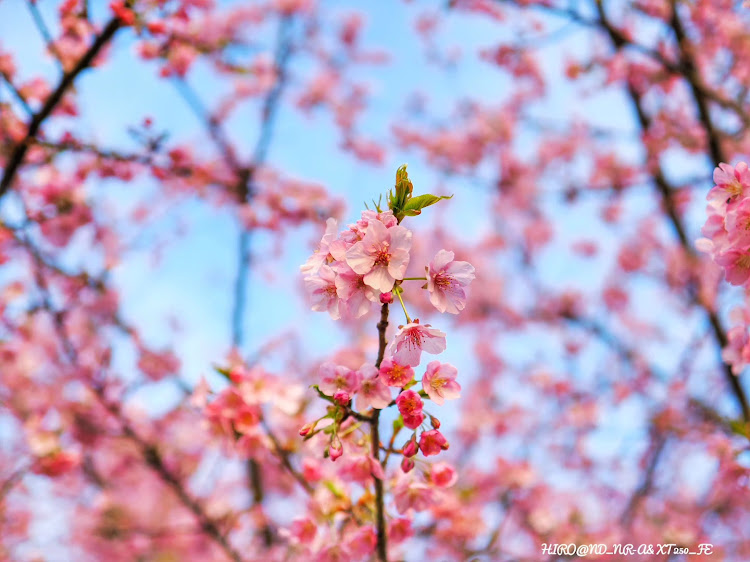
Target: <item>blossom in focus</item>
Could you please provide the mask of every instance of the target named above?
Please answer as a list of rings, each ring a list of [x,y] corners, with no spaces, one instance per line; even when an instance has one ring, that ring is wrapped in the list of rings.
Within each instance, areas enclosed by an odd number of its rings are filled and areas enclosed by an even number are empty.
[[[726,281],[733,285],[744,285],[750,278],[750,251],[736,250],[732,249],[721,254],[715,258],[716,263],[724,268]]]
[[[396,280],[403,279],[408,265],[412,234],[408,229],[398,225],[388,228],[378,220],[369,221],[364,238],[355,244],[346,251],[346,263],[357,273],[363,275],[365,284],[383,293],[391,291]]]
[[[453,314],[457,314],[464,309],[466,302],[466,294],[464,288],[469,285],[475,277],[475,268],[466,261],[454,261],[454,253],[443,249],[438,252],[433,260],[426,269],[427,279],[427,285],[430,301],[437,310]]]
[[[414,371],[410,365],[402,365],[390,358],[387,358],[382,361],[380,368],[380,373],[383,383],[391,387],[403,387],[413,379],[414,375]]]
[[[396,404],[400,413],[403,418],[405,426],[411,429],[415,429],[421,425],[425,417],[422,411],[423,407],[423,403],[421,398],[415,391],[408,390],[401,393],[396,399]]]
[[[701,231],[704,236],[696,242],[696,247],[701,251],[708,253],[716,264],[724,270],[725,279],[731,284],[741,286],[747,284],[750,279],[750,172],[746,163],[741,162],[734,168],[722,162],[714,172],[714,180],[716,184],[708,193],[707,219]]]
[[[330,267],[326,265],[321,265],[318,270],[318,275],[305,277],[304,281],[306,290],[311,300],[313,311],[328,311],[332,319],[337,319],[341,318],[340,305],[342,303],[337,286],[337,277],[335,271]]]
[[[425,456],[431,456],[439,454],[441,450],[447,450],[449,446],[448,442],[439,430],[433,429],[434,430],[425,431],[421,434],[419,446],[420,449]]]
[[[434,354],[439,354],[447,348],[446,335],[442,331],[432,328],[429,324],[419,325],[418,320],[401,328],[390,345],[390,354],[393,360],[402,365],[415,366],[419,364],[422,351]]]
[[[459,398],[461,388],[455,379],[457,375],[457,369],[452,365],[447,363],[443,364],[438,361],[433,361],[428,364],[425,374],[422,379],[422,385],[424,390],[432,401],[441,406],[446,399],[450,400]]]
[[[718,167],[714,170],[713,177],[715,185],[708,193],[707,198],[710,201],[720,201],[724,203],[733,203],[740,198],[745,196],[750,188],[750,174],[747,163],[741,161],[733,169],[731,165],[724,163],[720,163]]]

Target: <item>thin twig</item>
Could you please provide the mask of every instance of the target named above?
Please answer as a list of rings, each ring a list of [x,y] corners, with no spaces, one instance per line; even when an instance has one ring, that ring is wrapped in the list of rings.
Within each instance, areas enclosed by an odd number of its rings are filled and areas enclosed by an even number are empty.
[[[36,136],[44,122],[62,100],[65,94],[72,85],[79,74],[91,65],[97,56],[123,25],[117,17],[111,19],[89,48],[72,69],[63,75],[59,83],[38,113],[33,116],[28,125],[26,134],[23,140],[17,144],[7,162],[0,184],[0,199],[9,190],[18,170],[22,164],[25,156],[32,141]]]

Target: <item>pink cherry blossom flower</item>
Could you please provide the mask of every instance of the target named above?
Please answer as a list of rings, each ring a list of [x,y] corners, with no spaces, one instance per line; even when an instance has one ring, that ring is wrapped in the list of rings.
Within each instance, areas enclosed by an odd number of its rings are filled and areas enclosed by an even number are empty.
[[[317,273],[321,266],[329,262],[330,252],[330,245],[336,239],[337,233],[337,221],[330,217],[326,222],[326,229],[318,248],[300,268],[304,276],[311,276]]]
[[[398,484],[394,490],[394,498],[397,509],[399,513],[403,514],[412,509],[416,511],[422,511],[427,509],[435,502],[434,489],[423,482],[413,481],[408,480],[407,477]]]
[[[380,371],[381,379],[383,383],[390,387],[403,387],[413,379],[414,375],[414,371],[410,365],[402,365],[389,358],[385,358],[381,364]]]
[[[728,242],[736,249],[744,250],[750,247],[750,198],[742,200],[733,208],[727,212],[726,219],[726,231],[728,234]]]
[[[330,267],[326,265],[319,266],[318,275],[305,277],[304,281],[306,290],[311,300],[312,304],[311,308],[315,311],[328,311],[332,319],[336,320],[341,318],[341,313],[340,306],[342,303],[337,286],[337,276],[334,270]]]
[[[357,273],[363,275],[365,284],[381,292],[391,291],[396,280],[403,279],[409,262],[409,251],[411,247],[412,232],[399,225],[388,228],[378,220],[369,222],[364,238],[346,251],[346,263]]]
[[[739,162],[735,168],[728,164],[722,163],[714,170],[713,177],[715,185],[708,193],[707,198],[710,202],[714,200],[723,202],[728,204],[736,202],[740,198],[745,196],[750,186],[750,173],[748,166],[745,162]]]
[[[430,399],[438,405],[443,405],[445,399],[451,400],[459,398],[461,387],[455,380],[457,373],[457,369],[452,365],[447,363],[443,364],[438,361],[433,361],[428,364],[425,374],[422,379],[423,390],[427,393]]]
[[[458,476],[454,468],[450,464],[443,462],[439,462],[432,465],[430,475],[430,480],[437,486],[443,488],[447,488],[452,486],[457,482]]]
[[[739,307],[732,310],[730,317],[733,322],[732,326],[727,333],[727,338],[728,342],[722,351],[722,359],[730,365],[734,374],[739,375],[742,371],[750,362],[750,337],[747,326],[750,325],[750,309],[743,307]]]
[[[151,380],[158,381],[166,377],[179,371],[180,367],[179,359],[170,351],[156,352],[145,349],[141,349],[140,357],[137,365],[140,370],[148,376]]]
[[[320,368],[321,381],[319,385],[320,391],[329,396],[333,396],[338,391],[344,391],[352,395],[358,390],[361,380],[361,375],[357,372],[349,369],[343,366],[338,366],[330,362],[325,362]]]
[[[311,519],[299,517],[294,519],[291,524],[290,528],[283,534],[287,534],[293,543],[301,544],[308,544],[313,541],[317,532],[317,527]]]
[[[364,276],[356,273],[348,266],[344,263],[337,262],[333,267],[337,274],[335,281],[336,288],[338,296],[344,301],[340,310],[343,316],[358,318],[367,313],[370,309],[373,302],[377,302],[378,298],[378,292],[364,283]]]
[[[382,409],[387,407],[391,400],[391,395],[389,387],[383,384],[378,370],[373,365],[365,364],[358,370],[362,378],[356,400],[356,406],[359,411],[363,411],[371,407],[378,409]]]
[[[441,450],[447,450],[449,446],[448,442],[439,430],[433,429],[434,430],[425,431],[421,434],[419,446],[422,453],[426,456],[431,456],[439,454]]]
[[[369,559],[369,556],[374,552],[377,542],[377,536],[373,526],[367,526],[360,529],[349,538],[346,543],[346,549],[350,554],[352,559],[360,560]]]
[[[341,475],[347,480],[364,484],[369,483],[372,476],[382,480],[385,475],[382,467],[380,463],[370,455],[357,455],[347,458],[345,463],[341,471]]]
[[[433,260],[426,269],[427,277],[427,285],[430,301],[437,310],[453,314],[457,314],[464,309],[466,302],[466,295],[464,287],[468,286],[475,277],[475,268],[467,262],[461,261],[454,261],[454,253],[443,249],[438,252]]]
[[[396,399],[396,404],[400,413],[403,418],[405,426],[411,429],[415,429],[420,426],[424,419],[424,415],[422,411],[423,407],[423,403],[421,397],[415,392],[411,390],[407,390],[399,395]]]
[[[388,527],[388,539],[393,543],[400,543],[410,538],[415,534],[411,524],[411,520],[404,518],[398,518],[390,520]]]
[[[378,221],[382,223],[386,228],[390,228],[396,226],[398,222],[392,211],[388,210],[379,213],[373,210],[365,210],[361,212],[361,219],[354,224],[350,225],[353,230],[361,234],[361,238],[365,235],[367,228],[371,222]]]
[[[724,268],[726,281],[733,285],[744,285],[750,278],[750,252],[731,249],[714,258],[716,263]]]
[[[431,328],[429,324],[421,325],[417,321],[403,326],[397,334],[391,344],[389,350],[393,360],[402,365],[415,366],[419,364],[422,350],[435,355],[445,350],[447,346],[445,334],[439,330]]]

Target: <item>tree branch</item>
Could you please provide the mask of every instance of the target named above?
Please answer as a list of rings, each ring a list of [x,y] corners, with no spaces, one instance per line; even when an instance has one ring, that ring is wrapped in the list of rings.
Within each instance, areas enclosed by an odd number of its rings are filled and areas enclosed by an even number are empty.
[[[384,490],[383,481],[373,475],[375,486],[375,498],[377,533],[377,554],[379,562],[387,562],[387,538],[385,522],[384,497]],[[386,331],[388,324],[389,304],[383,304],[381,308],[381,313],[380,320],[377,325],[379,340],[378,354],[375,367],[379,369],[384,357],[387,342],[386,339]],[[372,455],[380,463],[380,455],[379,418],[381,410],[375,408],[370,422],[371,428],[371,441]]]
[[[120,20],[116,17],[111,19],[86,52],[77,63],[69,72],[65,73],[57,87],[52,93],[38,113],[33,116],[28,125],[25,138],[17,144],[6,165],[0,184],[0,197],[1,199],[10,188],[18,170],[22,164],[30,144],[40,130],[43,123],[62,100],[66,92],[73,84],[78,75],[92,64],[96,57],[113,37],[122,26]]]

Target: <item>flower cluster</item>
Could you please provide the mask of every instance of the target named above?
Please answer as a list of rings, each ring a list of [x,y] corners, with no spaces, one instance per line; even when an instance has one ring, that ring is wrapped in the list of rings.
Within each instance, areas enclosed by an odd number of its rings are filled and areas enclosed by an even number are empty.
[[[726,280],[733,285],[746,286],[750,278],[750,172],[746,163],[741,162],[734,168],[722,162],[714,171],[713,178],[715,185],[707,195],[708,204],[707,209],[708,217],[701,231],[705,237],[697,241],[697,248],[710,254],[714,262],[723,268]]]
[[[358,221],[337,235],[337,220],[330,218],[327,222],[327,227],[318,249],[300,268],[304,276],[305,287],[314,311],[328,311],[333,319],[361,317],[369,311],[372,303],[389,303],[393,301],[392,291],[404,278],[410,259],[412,232],[399,224],[393,212],[365,210]],[[466,307],[466,288],[474,278],[474,268],[468,262],[454,261],[454,253],[443,249],[426,268],[425,287],[429,293],[429,300],[438,311],[457,314]]]
[[[360,317],[369,311],[371,303],[379,302],[381,293],[389,293],[396,282],[403,279],[409,262],[409,251],[411,247],[412,232],[397,223],[397,219],[391,211],[379,212],[367,210],[362,213],[361,219],[336,236],[337,222],[328,218],[327,227],[319,248],[300,269],[304,275],[305,287],[312,301],[312,310],[328,312],[334,320],[343,317]]]
[[[342,232],[337,232],[337,222],[330,218],[318,249],[301,268],[307,292],[316,311],[328,311],[333,318],[357,318],[369,312],[372,303],[382,303],[381,315],[387,318],[389,304],[398,299],[406,318],[406,324],[400,327],[389,345],[385,345],[385,323],[377,325],[382,335],[378,362],[367,363],[356,369],[326,361],[320,368],[317,390],[321,398],[330,403],[326,415],[302,428],[299,433],[308,440],[321,433],[328,435],[324,455],[335,461],[344,455],[342,436],[349,436],[352,418],[372,424],[378,424],[378,411],[395,405],[399,413],[387,454],[396,453],[402,456],[401,468],[405,474],[415,467],[415,458],[420,451],[426,457],[436,455],[450,446],[440,430],[440,421],[425,410],[424,400],[428,399],[438,405],[460,397],[461,386],[456,380],[458,372],[453,365],[435,360],[428,363],[421,376],[421,391],[413,388],[419,384],[415,370],[420,365],[422,353],[439,354],[446,349],[446,333],[409,317],[404,300],[404,282],[418,281],[428,293],[430,302],[438,311],[456,314],[465,308],[467,287],[475,277],[474,268],[469,263],[455,260],[454,253],[443,249],[424,267],[425,277],[405,277],[409,262],[413,233],[400,224],[404,218],[421,214],[421,209],[439,201],[442,197],[427,195],[412,197],[412,187],[404,168],[397,171],[396,192],[389,195],[389,210],[363,210],[361,219]],[[393,449],[396,436],[404,427],[413,431],[400,449]],[[392,388],[399,389],[394,400]]]

